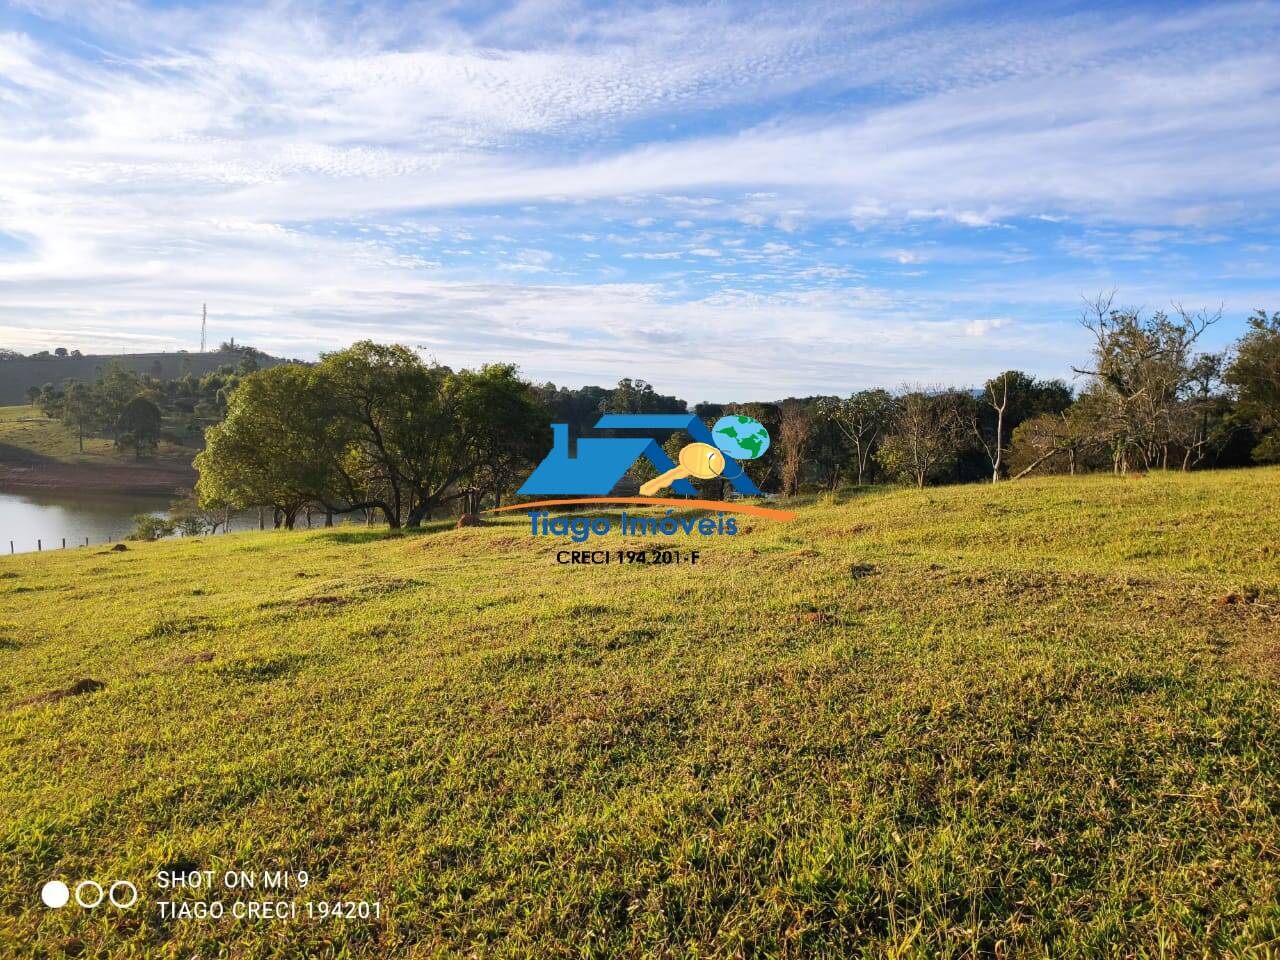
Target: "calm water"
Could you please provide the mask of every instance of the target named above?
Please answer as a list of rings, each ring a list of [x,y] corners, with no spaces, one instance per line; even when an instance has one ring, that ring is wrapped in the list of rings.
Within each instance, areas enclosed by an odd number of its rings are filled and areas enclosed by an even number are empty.
[[[36,551],[39,539],[44,550],[61,548],[62,538],[66,537],[67,547],[83,546],[87,536],[91,545],[121,540],[134,530],[134,516],[144,513],[164,514],[174,498],[167,496],[74,492],[48,493],[36,491],[0,491],[0,554],[9,555],[12,540],[14,553]],[[231,531],[257,530],[259,521],[256,511],[231,516]],[[299,517],[298,527],[305,527],[305,520]],[[316,525],[323,523],[323,516],[315,518]],[[349,522],[358,522],[353,518],[344,518]]]
[[[59,548],[65,536],[68,547],[78,544],[83,546],[87,536],[91,545],[121,539],[133,530],[133,517],[142,513],[163,513],[171,501],[171,497],[79,492],[47,492],[25,491],[0,491],[0,551],[8,555],[12,540],[14,552],[36,551],[39,539],[44,549]]]

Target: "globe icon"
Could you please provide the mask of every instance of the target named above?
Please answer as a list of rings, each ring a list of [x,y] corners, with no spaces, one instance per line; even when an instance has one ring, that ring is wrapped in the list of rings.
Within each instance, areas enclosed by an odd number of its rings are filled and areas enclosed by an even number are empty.
[[[759,458],[766,452],[770,444],[769,434],[762,424],[753,418],[737,415],[728,415],[720,418],[713,427],[712,434],[716,446],[726,454],[736,460],[750,460]]]

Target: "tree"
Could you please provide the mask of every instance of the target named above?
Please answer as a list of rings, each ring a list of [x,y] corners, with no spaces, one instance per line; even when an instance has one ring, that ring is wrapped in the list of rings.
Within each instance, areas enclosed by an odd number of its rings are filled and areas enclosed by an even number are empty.
[[[1009,405],[1009,373],[1004,373],[999,378],[987,382],[984,396],[995,416],[993,441],[988,443],[986,435],[981,426],[980,418],[975,414],[974,421],[974,431],[992,465],[992,484],[997,483],[1000,477],[1005,415]]]
[[[1220,353],[1204,353],[1196,356],[1189,365],[1188,381],[1183,398],[1169,414],[1168,429],[1173,443],[1183,451],[1181,466],[1186,471],[1199,464],[1211,454],[1219,451],[1229,439],[1231,430],[1226,424],[1231,408],[1229,399],[1218,390],[1222,384],[1224,355]]]
[[[465,370],[458,373],[461,419],[469,425],[470,459],[475,464],[471,501],[466,512],[476,512],[481,491],[490,491],[495,506],[500,506],[504,495],[518,486],[517,480],[546,453],[545,437],[551,420],[529,384],[519,378],[516,366],[509,364],[490,364],[475,372]]]
[[[47,418],[60,418],[62,414],[62,406],[64,399],[64,391],[50,383],[46,383],[36,391],[32,401]],[[30,389],[27,396],[31,396]]]
[[[651,384],[643,380],[621,379],[600,408],[602,413],[624,413],[629,414],[652,413],[684,413],[687,408],[685,402],[675,397],[658,394]]]
[[[965,445],[969,433],[966,415],[969,399],[955,392],[935,387],[910,389],[899,399],[891,426],[876,457],[889,473],[910,479],[921,488],[948,468]]]
[[[782,405],[778,438],[780,458],[780,475],[783,496],[794,496],[798,493],[804,460],[805,449],[813,428],[813,419],[809,410],[801,403],[793,401]]]
[[[1146,469],[1167,465],[1173,439],[1170,422],[1191,381],[1192,347],[1205,330],[1221,318],[1221,308],[1213,314],[1203,310],[1193,314],[1174,303],[1174,316],[1159,311],[1147,317],[1132,309],[1114,309],[1114,291],[1087,301],[1080,322],[1095,336],[1093,367],[1075,371],[1090,376],[1101,392],[1098,410],[1111,441],[1114,471],[1123,475],[1135,459]]]
[[[452,372],[446,367],[425,364],[411,351],[399,345],[386,346],[364,340],[344,350],[324,356],[317,370],[323,392],[331,405],[338,449],[333,457],[351,496],[362,498],[361,506],[379,509],[393,529],[406,519],[416,527],[435,505],[445,489],[465,474],[467,440],[455,426],[455,396],[448,387]]]
[[[148,514],[141,514],[134,517],[135,529],[127,538],[133,540],[152,541],[173,535],[175,531],[175,524],[167,517],[159,517]]]
[[[145,385],[137,374],[122,367],[113,359],[95,386],[94,392],[98,405],[99,416],[103,424],[116,429],[117,437],[122,428],[119,425],[127,405],[143,391]]]
[[[236,506],[273,505],[279,523],[291,528],[299,509],[317,503],[328,513],[377,510],[391,527],[418,525],[446,500],[465,497],[473,508],[486,490],[499,500],[525,465],[543,453],[547,419],[530,386],[508,365],[493,365],[472,373],[424,363],[407,348],[363,342],[324,357],[316,367],[284,365],[249,374],[231,397],[226,421],[208,431],[208,448],[197,458],[202,502],[221,500]]]
[[[136,396],[125,405],[116,423],[118,445],[135,450],[135,458],[140,458],[144,451],[151,452],[156,449],[160,437],[161,415],[159,408],[150,400],[142,396]]]
[[[1264,311],[1258,310],[1248,320],[1249,330],[1236,346],[1235,355],[1225,370],[1224,379],[1235,391],[1241,413],[1252,421],[1264,436],[1254,451],[1255,459],[1263,461],[1280,461],[1280,312],[1274,312],[1268,317]]]
[[[1073,400],[1070,388],[1062,380],[1039,380],[1021,371],[1009,370],[985,382],[983,401],[974,407],[973,431],[991,467],[993,483],[998,482],[1002,474],[1003,457],[1006,450],[1005,442],[1022,423],[1036,416],[1059,414],[1067,409]]]
[[[221,501],[202,505],[194,492],[172,502],[168,510],[168,515],[174,526],[175,530],[184,536],[198,536],[206,533],[215,534],[219,528],[228,526],[231,504]]]
[[[739,415],[749,417],[762,424],[771,438],[778,438],[781,427],[781,407],[774,403],[751,402],[740,404],[733,403],[725,406],[722,415]],[[772,483],[773,475],[777,465],[777,457],[767,456],[752,460],[740,461],[739,465],[745,474],[762,490],[767,489]]]
[[[77,431],[79,452],[84,452],[84,436],[93,429],[98,422],[98,403],[91,388],[82,383],[74,382],[68,385],[61,408],[61,417],[63,422]]]
[[[341,434],[333,436],[334,425],[326,419],[329,412],[315,382],[314,369],[286,363],[247,377],[231,399],[226,420],[206,430],[206,448],[194,459],[199,475],[196,490],[201,508],[213,510],[228,504],[237,509],[270,506],[277,525],[292,528],[298,512],[308,500],[336,499],[342,486],[338,467],[330,461],[336,452],[341,457]]]
[[[857,485],[861,486],[869,473],[879,441],[895,415],[896,402],[890,393],[882,389],[873,389],[852,393],[848,399],[824,398],[820,402],[819,411],[821,415],[835,422],[852,447],[856,467]]]
[[[1091,410],[1092,395],[1086,394],[1070,408],[1060,413],[1044,413],[1024,421],[1012,432],[1009,456],[1012,479],[1019,479],[1043,468],[1045,472],[1064,472],[1071,475],[1096,464],[1098,452],[1106,447],[1106,438],[1098,432],[1099,419]]]

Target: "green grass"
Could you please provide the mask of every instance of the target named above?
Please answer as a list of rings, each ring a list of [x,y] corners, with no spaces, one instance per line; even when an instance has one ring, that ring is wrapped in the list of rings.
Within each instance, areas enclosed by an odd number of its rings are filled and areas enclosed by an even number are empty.
[[[1280,640],[1280,469],[1190,475],[1036,480],[998,486],[869,492],[835,505],[801,504],[794,523],[750,520],[743,536],[702,541],[700,566],[557,566],[554,543],[530,537],[522,516],[483,528],[386,538],[353,531],[251,534],[0,559],[0,954],[34,956],[910,957],[1136,957],[1275,956],[1280,935],[1280,704],[1274,677]],[[150,878],[164,864],[216,869],[307,869],[313,879],[302,898],[381,898],[382,922],[162,922]],[[132,913],[43,909],[36,892],[52,876],[135,879],[144,900]],[[106,687],[53,702],[23,703],[87,677]]]
[[[100,464],[108,461],[114,465],[126,466],[138,462],[132,453],[116,448],[111,438],[86,437],[81,452],[77,431],[58,420],[46,418],[36,407],[28,405],[0,406],[0,460],[48,459],[64,463]],[[158,462],[189,465],[197,450],[193,448],[165,440],[160,443],[156,453],[140,462],[153,465]]]

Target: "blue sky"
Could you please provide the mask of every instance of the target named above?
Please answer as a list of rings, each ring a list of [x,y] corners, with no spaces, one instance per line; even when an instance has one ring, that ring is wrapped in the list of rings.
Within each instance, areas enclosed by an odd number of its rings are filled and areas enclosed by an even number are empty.
[[[1008,366],[1067,378],[1088,348],[1076,321],[1081,296],[1116,287],[1124,304],[1225,308],[1207,346],[1230,343],[1254,307],[1280,308],[1280,4],[1187,4],[739,4],[460,3],[203,5],[65,0],[0,6],[0,344],[26,350],[64,345],[105,352],[198,346],[200,303],[209,302],[211,336],[306,358],[366,336],[406,343],[454,367],[509,359],[532,378],[577,386],[637,375],[692,401],[832,392],[909,383],[973,384]]]

